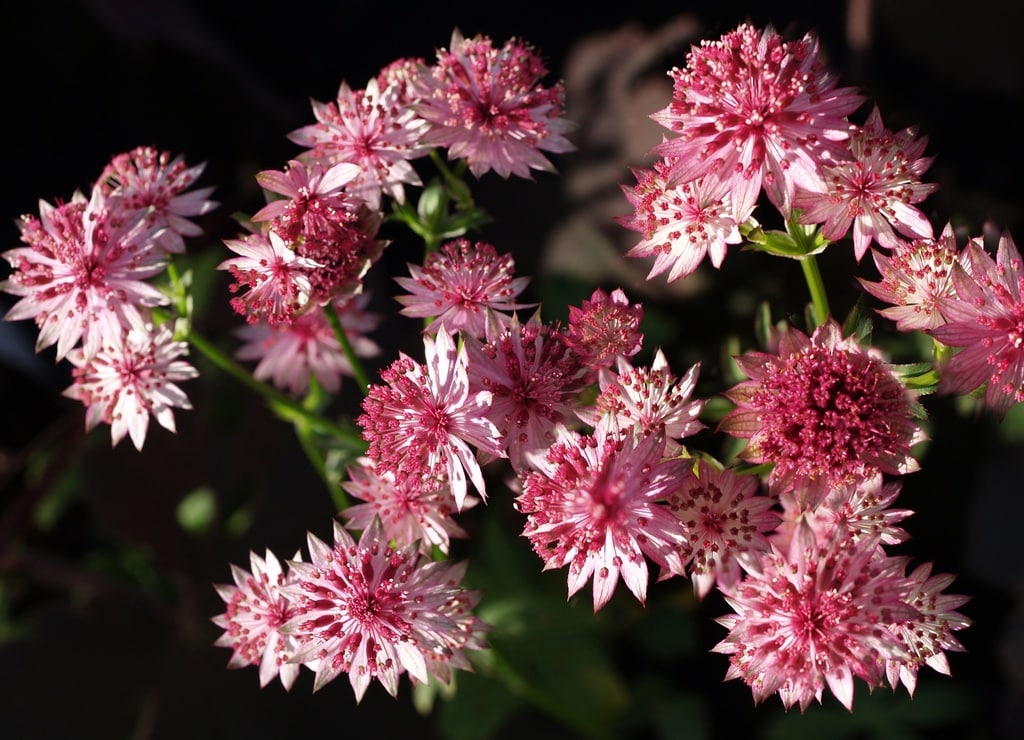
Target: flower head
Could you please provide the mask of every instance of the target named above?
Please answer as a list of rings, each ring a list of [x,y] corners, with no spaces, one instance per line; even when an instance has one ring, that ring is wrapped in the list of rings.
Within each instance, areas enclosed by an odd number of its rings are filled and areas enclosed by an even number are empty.
[[[111,425],[112,444],[116,446],[127,433],[137,449],[142,450],[151,416],[167,431],[175,432],[173,408],[191,409],[191,402],[175,383],[197,377],[197,370],[179,357],[188,353],[188,343],[175,340],[168,325],[164,324],[156,328],[125,330],[122,334],[111,338],[93,355],[89,357],[82,348],[74,348],[66,357],[73,365],[74,384],[63,392],[67,397],[79,400],[87,407],[86,428],[90,430],[102,422]]]
[[[918,612],[906,603],[912,584],[902,573],[902,559],[879,556],[876,541],[869,538],[854,542],[841,535],[822,545],[806,527],[802,527],[785,551],[774,548],[754,564],[743,563],[748,572],[744,579],[726,593],[726,600],[735,612],[717,619],[730,633],[713,650],[731,656],[726,680],[739,678],[750,686],[758,703],[777,691],[786,709],[798,704],[802,711],[814,700],[821,702],[826,685],[847,710],[852,710],[855,677],[875,688],[885,679],[885,660],[904,660],[909,656],[902,640],[891,627],[914,619]]]
[[[904,474],[920,468],[909,449],[925,436],[915,417],[916,398],[904,387],[889,365],[851,337],[843,338],[838,323],[830,318],[809,336],[792,327],[780,337],[777,355],[754,351],[735,359],[748,378],[725,394],[738,406],[721,421],[718,429],[739,438],[750,439],[741,456],[752,462],[773,464],[770,481],[781,490],[802,489],[810,506],[836,486],[855,483],[879,473]]]
[[[121,195],[106,195],[100,187],[94,187],[88,201],[78,192],[69,201],[55,206],[40,200],[39,217],[24,215],[19,222],[22,242],[28,246],[11,249],[1,255],[15,268],[11,276],[0,284],[0,290],[21,297],[4,316],[6,320],[33,319],[39,328],[36,351],[56,345],[56,360],[62,359],[76,343],[82,342],[86,355],[93,355],[104,342],[117,338],[126,327],[144,328],[146,309],[168,303],[169,299],[147,280],[162,271],[166,265],[166,253],[156,245],[157,228],[148,224],[145,211],[129,211],[120,206]]]
[[[402,306],[401,313],[406,316],[433,319],[423,330],[434,334],[442,323],[451,331],[462,331],[475,338],[483,338],[486,333],[486,317],[489,309],[500,321],[503,313],[529,307],[514,301],[529,281],[529,277],[514,277],[514,261],[509,254],[499,255],[493,246],[485,242],[473,242],[463,237],[442,244],[440,250],[429,253],[422,266],[408,265],[410,277],[396,277],[395,281],[409,293],[395,297]]]
[[[289,662],[297,644],[294,638],[281,632],[279,628],[299,613],[298,609],[281,591],[282,586],[295,581],[294,573],[285,571],[275,555],[268,549],[264,558],[250,552],[250,572],[235,565],[230,566],[234,584],[218,584],[214,586],[226,605],[225,612],[212,618],[213,623],[226,631],[214,642],[217,647],[230,647],[233,652],[228,664],[229,668],[236,669],[258,664],[260,685],[264,688],[277,676],[286,690],[290,690],[300,671],[300,664]]]
[[[908,242],[897,242],[888,256],[876,250],[871,253],[882,279],[878,283],[858,279],[868,293],[891,305],[879,310],[880,314],[896,322],[897,329],[903,331],[929,331],[945,323],[940,306],[947,301],[956,297],[952,278],[953,267],[958,257],[956,238],[951,225],[947,224],[938,240],[918,239]]]
[[[641,303],[631,305],[624,291],[616,289],[608,293],[599,288],[594,291],[589,300],[583,300],[581,306],[570,306],[567,342],[584,364],[593,369],[610,366],[620,357],[628,358],[637,354],[642,347],[643,337],[640,327],[644,315]]]
[[[622,186],[626,197],[634,209],[634,213],[614,219],[621,225],[642,235],[642,239],[625,254],[630,258],[654,258],[647,280],[666,272],[670,284],[693,273],[707,255],[716,269],[722,265],[729,244],[739,244],[743,242],[738,226],[750,217],[748,213],[735,217],[728,192],[715,191],[700,178],[674,185],[670,184],[668,176],[675,158],[655,162],[652,170],[633,169],[637,184],[629,188]]]
[[[925,199],[938,185],[920,183],[920,178],[934,158],[922,156],[928,138],[917,138],[913,127],[894,133],[884,128],[879,110],[874,107],[863,128],[853,133],[848,142],[851,157],[847,160],[821,164],[823,187],[819,190],[803,189],[797,192],[793,205],[802,209],[800,221],[806,224],[822,224],[822,235],[831,241],[842,239],[852,226],[856,260],[862,258],[872,240],[887,248],[893,248],[898,243],[894,230],[908,238],[932,240],[933,228],[924,214],[912,205]]]
[[[283,589],[298,611],[280,630],[300,644],[291,661],[316,665],[315,691],[346,672],[358,703],[372,680],[377,679],[392,696],[398,695],[399,677],[406,672],[415,683],[427,683],[432,675],[444,681],[450,680],[449,667],[469,668],[463,650],[486,647],[480,635],[487,627],[470,612],[480,597],[460,587],[465,565],[421,559],[415,545],[393,550],[377,518],[363,532],[358,542],[336,521],[333,547],[310,533],[308,537],[310,563],[290,562],[296,583]]]
[[[985,385],[984,404],[999,415],[1005,415],[1011,406],[1024,400],[1024,270],[1019,252],[1011,236],[1005,233],[999,240],[995,260],[986,252],[978,239],[972,239],[966,246],[953,270],[953,279],[956,295],[942,302],[941,310],[948,323],[931,330],[932,337],[947,345],[961,348],[942,368],[938,392],[964,394]]]
[[[486,344],[467,342],[469,380],[472,388],[488,393],[491,399],[484,411],[497,430],[512,467],[518,472],[527,468],[529,455],[547,448],[556,438],[558,429],[576,418],[573,410],[576,399],[586,384],[586,369],[569,346],[559,326],[543,323],[537,312],[525,323],[520,323],[518,315],[514,315],[506,328],[493,321],[489,325]]]
[[[467,39],[455,28],[448,49],[438,49],[435,65],[423,69],[413,82],[419,101],[412,106],[431,126],[422,141],[432,146],[448,147],[448,159],[465,159],[472,174],[478,177],[492,170],[504,178],[513,175],[530,179],[530,170],[553,171],[554,167],[541,151],[563,153],[574,148],[565,136],[573,126],[563,118],[564,91],[560,83],[547,89],[538,83],[548,72],[540,57],[530,45],[512,38],[497,48],[489,37],[480,35]]]
[[[593,578],[593,604],[595,613],[609,601],[620,577],[641,604],[646,601],[648,575],[647,556],[671,575],[685,574],[681,557],[686,545],[686,534],[682,523],[663,502],[677,490],[692,472],[687,462],[680,459],[662,460],[663,440],[659,435],[622,434],[595,436],[565,431],[543,456],[536,455],[535,469],[526,473],[522,481],[522,492],[516,499],[516,508],[528,518],[523,533],[544,562],[544,570],[568,566],[568,593],[571,597]]]
[[[358,170],[347,185],[348,192],[362,199],[374,210],[380,209],[382,194],[401,202],[405,200],[404,184],[420,186],[422,181],[409,161],[426,155],[430,149],[423,141],[426,123],[417,116],[408,102],[405,84],[383,84],[375,77],[361,90],[353,90],[345,80],[340,85],[336,101],[327,103],[312,101],[312,107],[317,123],[301,127],[288,135],[291,141],[310,149],[299,158],[333,165],[339,163],[358,165]]]
[[[687,55],[687,66],[670,70],[674,83],[673,101],[651,117],[677,135],[654,148],[658,155],[675,158],[669,177],[670,183],[682,183],[701,177],[714,189],[719,182],[727,186],[737,221],[750,212],[763,185],[771,202],[788,215],[795,185],[812,188],[820,182],[818,163],[829,157],[841,159],[848,155],[840,144],[854,127],[844,118],[859,107],[863,98],[852,88],[836,88],[837,77],[826,69],[820,56],[818,39],[811,34],[787,43],[771,26],[762,31],[744,23],[715,41],[703,41]]]
[[[759,486],[756,477],[740,476],[728,469],[718,470],[702,459],[698,461],[696,475],[687,477],[677,491],[668,497],[668,506],[685,525],[688,545],[685,563],[698,598],[703,599],[717,582],[726,591],[741,580],[741,561],[746,558],[757,558],[770,549],[767,533],[775,529],[779,520],[778,514],[770,510],[776,501],[773,497],[758,495]]]
[[[391,472],[397,485],[434,487],[437,481],[446,481],[454,495],[457,508],[462,509],[467,495],[467,479],[486,501],[486,487],[477,454],[494,458],[505,457],[498,431],[488,417],[492,394],[483,390],[471,390],[467,374],[467,357],[464,347],[457,349],[451,336],[443,326],[435,337],[424,336],[426,365],[420,365],[404,353],[390,366],[380,373],[385,385],[373,385],[363,403],[364,412],[357,421],[369,446],[368,454],[380,473]]]
[[[108,194],[115,193],[121,195],[123,208],[147,212],[152,224],[162,229],[155,238],[161,248],[173,253],[182,253],[185,247],[184,238],[202,235],[202,230],[192,219],[206,214],[220,205],[209,197],[215,189],[208,187],[189,191],[205,168],[205,163],[194,166],[187,166],[182,156],[171,157],[170,153],[146,146],[140,146],[130,151],[116,155],[104,169],[96,185]]]

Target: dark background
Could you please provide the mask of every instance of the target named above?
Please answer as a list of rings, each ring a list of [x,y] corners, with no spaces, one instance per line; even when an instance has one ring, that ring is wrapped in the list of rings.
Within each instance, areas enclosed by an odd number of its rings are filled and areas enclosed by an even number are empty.
[[[214,186],[222,208],[202,220],[207,236],[193,246],[215,263],[226,255],[218,240],[236,235],[232,213],[253,213],[262,200],[252,176],[261,169],[277,169],[298,152],[284,134],[313,120],[308,100],[331,101],[342,78],[356,88],[399,55],[431,58],[455,28],[501,41],[518,35],[538,47],[555,78],[567,79],[569,117],[579,121],[578,152],[553,159],[565,178],[540,173],[534,182],[483,178],[477,200],[495,216],[486,238],[515,256],[519,273],[538,276],[531,288],[538,299],[619,285],[650,301],[652,316],[678,316],[675,351],[673,365],[715,352],[722,333],[749,331],[751,301],[726,303],[725,277],[797,313],[807,297],[796,270],[752,257],[746,268],[731,254],[719,276],[704,269],[684,289],[644,284],[642,266],[623,267],[616,258],[633,240],[608,220],[625,209],[618,188],[660,133],[644,116],[667,103],[667,67],[683,63],[691,41],[716,37],[746,19],[791,33],[815,30],[844,84],[857,84],[878,101],[888,128],[917,125],[937,159],[924,178],[941,186],[925,209],[939,228],[948,219],[977,235],[986,221],[1023,235],[1021,106],[1024,77],[1019,33],[1023,13],[1011,3],[890,0],[852,4],[871,11],[865,36],[853,34],[847,3],[635,2],[605,9],[566,3],[203,2],[182,0],[42,0],[6,4],[0,14],[4,165],[1,202],[8,217],[0,248],[18,247],[17,216],[89,186],[112,155],[147,143],[208,165],[200,184]],[[260,692],[255,670],[226,671],[228,650],[210,647],[219,632],[208,620],[223,607],[210,584],[229,580],[228,562],[247,566],[247,552],[269,547],[283,558],[302,545],[307,528],[327,538],[333,509],[286,427],[228,379],[206,376],[186,388],[196,410],[177,413],[177,436],[151,425],[144,453],[125,442],[111,451],[107,428],[83,436],[82,408],[59,397],[69,378],[48,352],[34,356],[31,325],[0,322],[0,736],[7,738],[284,738],[315,732],[358,737],[433,736],[433,720],[416,715],[405,684],[397,702],[373,685],[358,710],[343,679],[313,696],[308,671],[288,696],[277,683]],[[975,597],[963,610],[976,624],[960,634],[969,652],[952,655],[953,679],[922,670],[922,692],[936,684],[964,706],[945,729],[918,725],[915,737],[1020,737],[1024,668],[1021,467],[1019,421],[997,428],[987,419],[961,415],[950,401],[932,408],[935,436],[921,473],[907,480],[900,504],[918,512],[905,523],[913,538],[912,555],[960,576],[952,590]],[[759,726],[780,715],[777,698],[754,710],[748,689],[735,681],[719,687],[727,663],[722,656],[702,656],[697,663],[666,666],[663,689],[705,690],[700,737],[765,736]],[[200,535],[178,527],[175,508],[185,495],[204,484],[217,494],[218,524]],[[822,269],[838,286],[838,306],[870,266],[831,252]],[[501,735],[566,736],[549,718],[523,709]],[[375,338],[386,348],[380,364],[417,339],[408,325],[389,320]],[[237,322],[216,296],[202,314],[204,332],[224,339]],[[721,636],[712,606],[702,615],[706,652]],[[829,734],[868,737],[856,713]],[[395,275],[409,254],[390,249],[384,265]],[[618,656],[627,675],[643,657],[624,648]],[[391,307],[386,279],[377,279],[378,307]],[[665,737],[688,736],[685,720]]]

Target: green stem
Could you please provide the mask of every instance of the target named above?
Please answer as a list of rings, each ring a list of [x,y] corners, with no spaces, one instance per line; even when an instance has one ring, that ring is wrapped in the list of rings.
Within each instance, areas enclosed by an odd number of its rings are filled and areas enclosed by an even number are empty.
[[[830,314],[830,310],[823,280],[816,259],[814,255],[808,255],[799,259],[809,290],[813,306],[813,316],[815,323],[815,327],[820,326]]]
[[[368,376],[349,339],[341,323],[333,304],[329,302],[324,306],[325,314],[329,323],[350,366],[354,377],[359,385],[361,392],[365,397],[368,393],[370,382]]]

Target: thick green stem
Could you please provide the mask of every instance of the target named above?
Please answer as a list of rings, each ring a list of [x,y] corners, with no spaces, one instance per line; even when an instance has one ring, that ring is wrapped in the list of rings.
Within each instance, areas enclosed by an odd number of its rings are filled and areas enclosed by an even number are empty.
[[[327,303],[324,308],[325,314],[330,325],[348,362],[363,395],[367,395],[370,384],[369,378],[348,337],[334,307],[331,303]]]
[[[815,327],[820,326],[830,314],[830,310],[824,283],[816,259],[814,255],[807,255],[799,259],[808,286],[813,306],[813,316]]]

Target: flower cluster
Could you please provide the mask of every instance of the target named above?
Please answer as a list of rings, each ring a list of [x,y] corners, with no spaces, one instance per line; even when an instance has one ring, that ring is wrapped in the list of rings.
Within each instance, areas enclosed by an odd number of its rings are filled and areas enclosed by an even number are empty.
[[[642,604],[652,583],[681,578],[701,601],[717,590],[733,612],[717,619],[728,633],[714,649],[730,657],[726,675],[749,684],[756,702],[777,693],[787,708],[822,701],[825,688],[851,710],[855,680],[914,691],[922,665],[949,674],[946,652],[963,650],[954,633],[971,624],[958,610],[967,597],[946,593],[954,578],[887,549],[909,538],[899,524],[912,513],[896,506],[904,477],[919,469],[916,446],[927,438],[925,396],[976,394],[997,416],[1024,399],[1024,267],[1008,233],[991,256],[980,237],[963,240],[947,224],[938,237],[917,206],[936,186],[920,181],[931,162],[915,130],[887,131],[876,107],[861,125],[851,118],[866,99],[827,69],[814,35],[788,41],[773,29],[744,25],[693,48],[672,76],[672,100],[650,116],[666,130],[648,168],[634,167],[619,225],[641,235],[626,257],[653,260],[647,279],[682,280],[707,258],[719,270],[731,246],[801,261],[812,298],[803,328],[790,321],[771,325],[761,345],[733,357],[743,380],[698,398],[702,362],[673,371],[665,347],[645,347],[644,309],[621,289],[596,289],[561,321],[520,298],[530,281],[495,244],[465,235],[487,223],[464,178],[555,171],[547,156],[572,150],[561,85],[542,86],[547,71],[535,49],[515,38],[498,47],[486,36],[465,38],[457,29],[433,62],[399,58],[358,90],[342,81],[335,101],[311,104],[314,122],[288,134],[302,150],[281,169],[255,175],[269,200],[224,246],[235,254],[218,265],[232,279],[230,305],[244,319],[234,360],[218,355],[220,366],[246,375],[297,426],[339,506],[331,545],[308,533],[308,559],[250,555],[250,572],[232,565],[234,584],[217,587],[227,610],[214,618],[233,668],[258,664],[260,682],[292,686],[305,665],[318,690],[345,672],[358,702],[374,679],[395,696],[402,673],[418,684],[451,681],[453,669],[470,670],[489,628],[473,611],[487,593],[463,587],[466,563],[448,561],[452,539],[469,537],[457,518],[472,506],[513,506],[542,570],[565,569],[569,599],[589,585],[595,613],[609,604],[620,580]],[[172,408],[189,406],[175,383],[196,374],[180,357],[191,343],[209,354],[218,351],[188,327],[154,320],[154,307],[188,303],[149,284],[198,231],[189,219],[214,207],[207,190],[187,191],[201,170],[142,148],[113,161],[91,192],[21,220],[23,247],[4,254],[16,271],[1,287],[21,298],[6,318],[36,320],[40,349],[51,345],[77,368],[70,395],[88,406],[87,426],[109,423],[115,442],[127,433],[141,449],[149,416],[173,431]],[[919,332],[934,344],[928,372],[911,375],[871,342],[872,317],[843,321],[831,313],[814,256],[848,238],[859,263],[870,248],[880,280],[859,279],[897,332]],[[396,222],[424,240],[424,255],[396,277],[398,313],[417,322],[423,361],[403,351],[371,382],[360,362],[384,351],[370,336],[381,319],[368,311],[366,276],[394,240],[382,232]],[[350,428],[321,413],[345,376],[355,376],[364,395]],[[734,454],[702,448],[697,434],[741,444]],[[431,182],[418,169],[428,160],[440,174]],[[716,418],[710,396],[729,407]],[[785,230],[763,228],[778,215]]]

